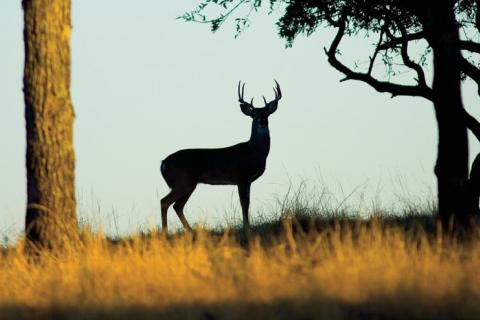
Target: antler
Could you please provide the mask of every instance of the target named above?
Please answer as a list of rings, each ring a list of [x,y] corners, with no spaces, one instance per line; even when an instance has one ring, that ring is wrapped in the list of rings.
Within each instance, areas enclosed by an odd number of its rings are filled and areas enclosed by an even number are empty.
[[[281,99],[282,97],[282,95],[280,87],[277,81],[275,80],[274,80],[276,84],[276,88],[274,88],[275,96],[275,100],[277,101]]]
[[[277,81],[275,80],[274,80],[276,84],[276,88],[275,86],[273,89],[275,93],[275,99],[271,101],[273,102],[277,102],[281,99],[282,95],[280,87]],[[266,100],[265,96],[262,96],[265,104],[266,105],[269,103]]]
[[[282,95],[280,87],[277,81],[275,79],[276,87],[273,88],[273,89],[275,93],[275,97],[272,101],[267,103],[265,97],[263,97],[266,107],[269,111],[270,114],[274,112],[277,108],[278,104],[278,102],[282,97]]]
[[[244,92],[245,82],[242,86],[241,83],[241,81],[239,81],[238,86],[238,94],[240,105],[242,112],[249,116],[251,116],[252,115],[254,110],[253,101],[254,99],[252,98],[250,103],[244,101]]]

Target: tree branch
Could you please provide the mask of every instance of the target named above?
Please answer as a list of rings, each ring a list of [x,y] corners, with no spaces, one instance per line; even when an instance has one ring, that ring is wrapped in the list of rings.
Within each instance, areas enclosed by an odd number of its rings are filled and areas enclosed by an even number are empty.
[[[373,54],[370,58],[370,62],[369,67],[367,73],[369,75],[371,75],[374,65],[374,63],[379,52],[380,52],[380,48],[379,48],[383,40],[384,33],[385,34],[388,30],[387,31],[384,29],[389,29],[384,27],[383,27],[380,33],[378,42],[376,46],[375,50]]]
[[[479,122],[465,110],[464,111],[465,118],[465,123],[467,127],[477,139],[479,142],[480,140],[480,122]]]
[[[480,96],[480,69],[479,69],[473,65],[466,59],[462,57],[460,62],[461,66],[463,72],[474,81],[476,82],[479,87],[477,92]]]
[[[405,42],[405,41],[409,42],[411,41],[423,39],[425,37],[425,33],[422,31],[419,32],[410,34],[406,34],[401,37],[394,37],[392,34],[391,40],[382,44],[380,47],[380,50],[385,50],[393,48]]]
[[[466,50],[477,53],[480,53],[480,43],[475,42],[470,40],[462,40],[464,41],[460,41],[460,49],[462,50]]]
[[[353,71],[338,60],[336,56],[339,45],[345,33],[346,26],[344,21],[338,21],[338,31],[328,50],[325,48],[325,52],[328,57],[328,62],[336,69],[347,77],[341,81],[350,80],[358,80],[366,83],[373,87],[376,90],[380,92],[387,92],[392,94],[392,97],[397,96],[420,96],[429,100],[433,100],[432,90],[428,87],[419,85],[415,86],[403,85],[386,82],[377,80],[367,73],[362,73]]]
[[[411,60],[408,54],[408,45],[409,43],[407,30],[405,28],[400,22],[396,21],[395,22],[400,31],[402,35],[401,40],[402,40],[401,47],[401,53],[402,59],[405,65],[410,68],[416,71],[418,78],[417,80],[420,87],[428,87],[427,85],[423,68],[418,64]]]

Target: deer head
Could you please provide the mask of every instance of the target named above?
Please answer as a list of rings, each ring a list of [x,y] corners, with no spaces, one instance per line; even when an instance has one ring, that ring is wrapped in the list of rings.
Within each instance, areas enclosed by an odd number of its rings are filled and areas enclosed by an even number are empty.
[[[254,124],[264,128],[268,127],[268,118],[272,113],[276,111],[278,105],[278,101],[281,99],[282,95],[280,87],[277,81],[275,80],[276,85],[273,89],[275,94],[275,98],[268,103],[263,95],[265,106],[261,108],[255,108],[253,104],[253,97],[249,103],[244,100],[244,92],[245,82],[242,86],[241,80],[238,85],[238,94],[240,105],[241,111],[246,115],[252,118]]]

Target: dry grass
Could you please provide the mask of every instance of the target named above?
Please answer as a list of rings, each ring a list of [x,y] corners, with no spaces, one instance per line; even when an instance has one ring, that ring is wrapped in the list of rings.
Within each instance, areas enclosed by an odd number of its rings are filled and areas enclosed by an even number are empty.
[[[339,221],[305,222],[303,226],[288,219],[257,230],[257,236],[246,245],[238,240],[236,232],[210,233],[198,229],[194,235],[173,235],[169,240],[157,233],[139,234],[125,240],[112,242],[102,235],[85,231],[82,244],[68,248],[61,256],[46,252],[34,263],[24,255],[21,240],[14,246],[4,248],[0,260],[0,319],[43,318],[67,319],[104,318],[131,319],[135,318],[170,319],[449,319],[477,319],[480,314],[480,243],[477,231],[476,241],[461,242],[440,232],[426,232],[420,224],[391,222],[376,218],[369,221],[350,219]]]

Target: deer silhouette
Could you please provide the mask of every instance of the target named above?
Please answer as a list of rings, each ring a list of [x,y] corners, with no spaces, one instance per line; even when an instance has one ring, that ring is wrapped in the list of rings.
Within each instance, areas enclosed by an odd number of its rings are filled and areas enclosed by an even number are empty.
[[[246,232],[250,231],[249,215],[250,191],[250,185],[264,173],[266,165],[266,161],[270,148],[270,138],[268,124],[268,117],[277,109],[278,103],[282,96],[281,90],[277,80],[274,88],[275,98],[268,103],[264,97],[265,106],[261,108],[254,108],[253,97],[249,103],[244,101],[244,92],[245,84],[241,85],[241,80],[238,85],[238,95],[241,111],[252,119],[251,135],[249,140],[229,147],[212,149],[186,149],[175,152],[162,161],[161,172],[164,179],[171,190],[161,201],[162,230],[168,232],[167,221],[168,208],[172,205],[185,229],[191,232],[191,228],[186,219],[183,210],[185,205],[198,183],[214,185],[237,185],[238,189],[243,218],[243,226]]]

